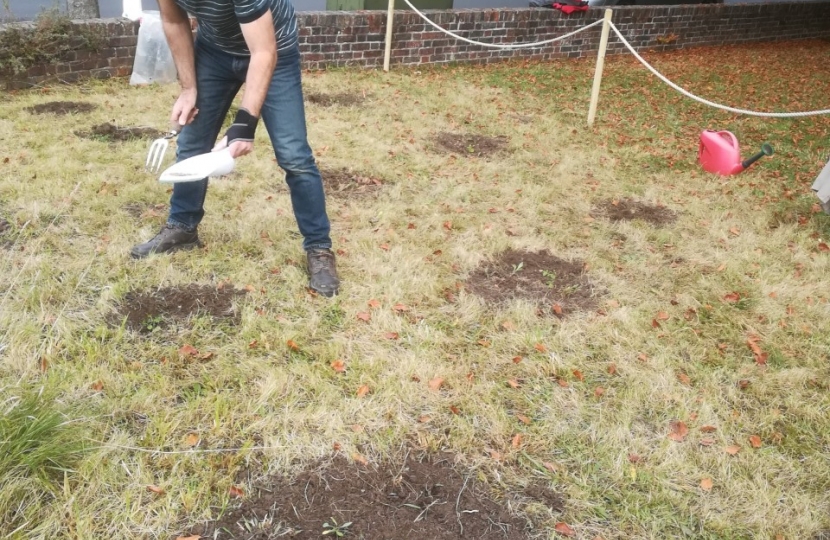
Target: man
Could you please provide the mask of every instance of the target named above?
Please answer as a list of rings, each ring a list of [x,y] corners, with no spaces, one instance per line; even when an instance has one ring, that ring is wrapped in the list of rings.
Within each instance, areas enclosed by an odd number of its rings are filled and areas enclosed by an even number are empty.
[[[183,127],[178,139],[177,157],[179,161],[211,150],[234,98],[245,82],[241,105],[232,125],[212,150],[228,148],[234,158],[251,153],[258,120],[263,119],[280,167],[285,171],[295,217],[305,242],[311,290],[328,297],[337,294],[339,286],[321,177],[308,143],[301,83],[301,72],[297,22],[290,0],[158,0],[164,29],[178,72],[181,92],[173,107],[171,120]],[[209,183],[205,181],[175,184],[166,226],[151,240],[133,247],[131,255],[136,258],[200,246],[197,228],[204,214],[203,205]],[[188,14],[194,15],[198,24],[197,36],[194,44]]]

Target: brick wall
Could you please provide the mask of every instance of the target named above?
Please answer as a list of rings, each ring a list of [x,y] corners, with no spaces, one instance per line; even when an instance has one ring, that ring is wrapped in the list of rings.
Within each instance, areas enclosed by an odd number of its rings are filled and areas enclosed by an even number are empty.
[[[637,49],[665,50],[697,46],[814,38],[830,38],[830,2],[795,2],[791,3],[730,5],[718,4],[614,8],[613,22]],[[560,42],[534,49],[500,50],[460,42],[432,28],[413,12],[396,11],[391,59],[393,64],[464,62],[486,63],[518,58],[539,60],[596,55],[601,27],[596,27]],[[356,12],[303,12],[298,14],[305,68],[320,69],[332,66],[377,67],[383,62],[386,15],[382,10]],[[432,10],[427,14],[442,27],[472,40],[503,44],[547,40],[572,31],[603,17],[603,8],[565,15],[555,9],[529,9]],[[104,46],[97,52],[75,50],[54,64],[35,66],[20,74],[0,73],[0,79],[9,87],[24,87],[54,80],[73,82],[86,77],[126,76],[130,74],[137,40],[138,25],[123,19],[80,21],[76,25],[93,25],[104,35]],[[612,35],[609,42],[609,54],[624,53],[624,46]]]

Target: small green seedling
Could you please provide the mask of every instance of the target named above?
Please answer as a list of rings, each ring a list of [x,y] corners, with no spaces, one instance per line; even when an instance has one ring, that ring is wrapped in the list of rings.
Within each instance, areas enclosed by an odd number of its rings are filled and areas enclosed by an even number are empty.
[[[341,524],[337,524],[336,520],[332,517],[330,517],[331,523],[327,522],[323,524],[324,530],[322,534],[325,536],[328,535],[333,535],[338,538],[344,537],[347,533],[349,528],[352,524],[352,522],[348,522]]]
[[[161,326],[163,322],[163,319],[161,315],[154,315],[149,317],[143,322],[143,326],[146,331],[151,332],[155,330]]]
[[[544,270],[544,268],[541,272],[546,281],[547,288],[554,288],[556,277],[556,273],[553,271]]]
[[[513,266],[513,269],[512,274],[515,274],[522,270],[523,266],[523,261]]]

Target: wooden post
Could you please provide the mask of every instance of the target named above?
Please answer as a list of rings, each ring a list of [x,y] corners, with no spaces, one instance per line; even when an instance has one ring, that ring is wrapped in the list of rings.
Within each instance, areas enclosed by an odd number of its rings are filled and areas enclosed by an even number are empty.
[[[390,67],[391,47],[393,30],[394,8],[395,0],[388,0],[388,7],[385,42],[384,64],[383,68],[385,72],[388,72]]]
[[[610,29],[610,24],[612,16],[612,9],[605,9],[604,19],[598,53],[589,109],[588,122],[588,126],[593,125],[596,114],[597,107],[604,63]]]

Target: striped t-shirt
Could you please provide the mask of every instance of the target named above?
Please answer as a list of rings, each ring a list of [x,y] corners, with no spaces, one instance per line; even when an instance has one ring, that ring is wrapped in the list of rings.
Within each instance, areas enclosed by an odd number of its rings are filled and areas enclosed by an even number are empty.
[[[278,51],[284,51],[298,43],[298,26],[293,6],[289,0],[175,0],[176,4],[197,20],[199,38],[229,54],[244,56],[250,54],[242,33],[240,25],[252,22],[260,18],[270,9],[273,19]]]

